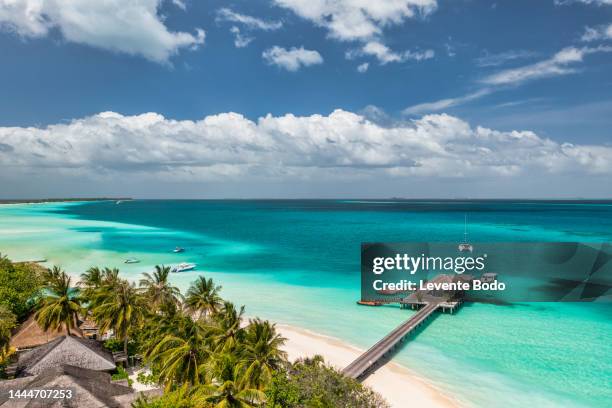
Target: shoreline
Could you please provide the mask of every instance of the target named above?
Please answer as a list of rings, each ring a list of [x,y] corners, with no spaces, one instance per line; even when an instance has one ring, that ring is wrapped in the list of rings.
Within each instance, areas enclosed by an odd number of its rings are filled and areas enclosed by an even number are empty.
[[[457,401],[407,368],[394,362],[390,361],[371,374],[363,383],[382,395],[393,408],[404,408],[410,406],[418,406],[422,408],[458,408],[462,406]],[[283,349],[287,352],[289,361],[293,361],[301,357],[311,357],[318,354],[324,357],[325,362],[341,370],[364,351],[339,339],[327,336],[302,328],[286,324],[276,324],[277,331],[287,339]]]

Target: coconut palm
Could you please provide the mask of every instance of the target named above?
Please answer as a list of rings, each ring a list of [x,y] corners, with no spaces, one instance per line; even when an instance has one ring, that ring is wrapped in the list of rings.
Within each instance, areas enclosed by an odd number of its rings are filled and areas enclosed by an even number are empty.
[[[200,321],[195,321],[189,316],[178,311],[173,317],[153,316],[152,320],[158,320],[147,326],[148,339],[143,346],[145,359],[151,366],[156,368],[160,382],[166,384],[167,390],[175,385],[187,383],[191,385],[195,385],[201,383],[201,373],[205,371],[203,367],[209,358],[211,346],[211,341],[208,328]]]
[[[214,343],[216,352],[229,352],[233,350],[243,334],[244,330],[241,326],[242,321],[242,317],[244,313],[244,306],[241,306],[239,310],[237,310],[232,302],[224,301],[222,310],[212,316],[213,323],[212,328]]]
[[[216,357],[211,366],[210,383],[199,387],[195,393],[194,400],[202,405],[217,408],[243,408],[258,407],[265,402],[265,394],[261,391],[251,387],[242,379],[236,356],[227,352]]]
[[[197,314],[198,318],[204,315],[210,315],[218,312],[223,304],[223,301],[219,294],[222,287],[214,284],[212,278],[207,279],[203,276],[199,276],[197,280],[189,287],[185,301],[186,308],[191,312]]]
[[[11,330],[15,327],[16,323],[16,317],[6,305],[0,303],[0,363],[3,359],[3,358],[9,350],[9,345],[11,334]]]
[[[159,310],[165,306],[179,306],[182,296],[178,288],[171,285],[168,280],[170,272],[170,267],[156,265],[155,270],[152,275],[148,273],[143,274],[144,278],[140,280],[140,286],[145,296],[155,310]]]
[[[93,300],[94,306],[92,313],[93,318],[98,325],[100,332],[106,332],[112,329],[117,337],[123,341],[124,345],[124,351],[127,355],[127,347],[129,338],[133,331],[141,324],[145,308],[143,300],[134,284],[122,279],[118,279],[111,283],[107,283],[98,289]]]
[[[241,345],[240,360],[239,366],[244,370],[244,377],[250,386],[262,390],[270,381],[275,370],[278,370],[287,358],[287,354],[280,349],[284,344],[286,339],[276,332],[275,325],[257,318],[251,321],[246,329],[243,341]]]
[[[66,327],[68,335],[70,335],[70,329],[76,327],[77,323],[77,314],[81,311],[81,307],[78,289],[70,287],[71,278],[62,270],[58,267],[54,267],[43,275],[47,281],[44,287],[44,293],[39,303],[39,307],[35,315],[38,323],[44,330],[59,330],[62,326]]]

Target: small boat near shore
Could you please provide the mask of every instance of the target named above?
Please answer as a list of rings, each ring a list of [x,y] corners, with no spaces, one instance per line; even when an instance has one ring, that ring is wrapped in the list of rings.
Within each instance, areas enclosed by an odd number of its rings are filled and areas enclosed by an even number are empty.
[[[175,253],[181,253],[185,251],[185,249],[181,247],[178,247],[178,246],[172,251]]]
[[[133,258],[129,258],[124,261],[125,264],[132,264],[139,263],[140,261],[139,259]]]
[[[171,272],[177,273],[182,272],[193,270],[198,266],[194,263],[181,263],[171,269]]]

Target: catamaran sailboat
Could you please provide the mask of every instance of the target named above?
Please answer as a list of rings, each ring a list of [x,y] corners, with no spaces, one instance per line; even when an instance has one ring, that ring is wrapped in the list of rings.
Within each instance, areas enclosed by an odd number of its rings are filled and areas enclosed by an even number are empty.
[[[469,242],[468,244],[467,235],[467,214],[465,215],[464,224],[464,238],[463,242],[458,245],[458,250],[461,252],[473,252],[473,247]]]

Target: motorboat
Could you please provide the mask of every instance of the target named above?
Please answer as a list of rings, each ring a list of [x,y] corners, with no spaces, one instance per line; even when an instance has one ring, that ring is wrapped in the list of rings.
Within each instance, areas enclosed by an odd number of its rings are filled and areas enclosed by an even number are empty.
[[[129,258],[124,261],[125,264],[132,264],[139,263],[140,261],[139,259],[133,258]]]
[[[178,246],[172,251],[175,253],[181,253],[185,251],[185,249],[181,247],[178,247]]]
[[[171,272],[178,273],[192,270],[196,268],[196,264],[194,263],[181,263],[171,269]]]

